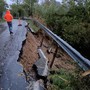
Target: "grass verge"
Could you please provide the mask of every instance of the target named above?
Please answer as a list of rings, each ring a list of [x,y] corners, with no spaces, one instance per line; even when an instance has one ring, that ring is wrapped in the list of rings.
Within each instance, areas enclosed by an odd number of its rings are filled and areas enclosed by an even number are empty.
[[[73,73],[66,71],[68,70],[61,69],[57,71],[51,71],[51,73],[48,78],[50,82],[50,84],[48,88],[48,90],[90,90],[90,81],[89,76],[85,77],[83,77],[81,76],[79,71],[75,70],[77,71],[71,72]]]
[[[29,22],[29,27],[33,29],[34,32],[37,32],[40,28],[35,25],[32,20],[27,20],[28,24]]]

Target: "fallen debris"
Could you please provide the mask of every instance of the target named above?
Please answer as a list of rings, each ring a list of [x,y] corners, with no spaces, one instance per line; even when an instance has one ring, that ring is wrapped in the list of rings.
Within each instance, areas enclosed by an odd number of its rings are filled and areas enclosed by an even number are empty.
[[[44,76],[44,77],[48,76],[48,60],[44,54],[41,49],[38,49],[38,54],[39,52],[40,59],[36,61],[34,65],[35,65],[36,68],[39,76]]]

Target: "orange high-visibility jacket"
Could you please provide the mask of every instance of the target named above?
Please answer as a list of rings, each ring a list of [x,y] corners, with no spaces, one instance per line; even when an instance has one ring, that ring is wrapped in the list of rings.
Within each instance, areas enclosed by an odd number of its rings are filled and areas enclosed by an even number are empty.
[[[13,16],[11,15],[9,10],[7,10],[5,15],[4,18],[7,22],[11,22],[13,20]]]

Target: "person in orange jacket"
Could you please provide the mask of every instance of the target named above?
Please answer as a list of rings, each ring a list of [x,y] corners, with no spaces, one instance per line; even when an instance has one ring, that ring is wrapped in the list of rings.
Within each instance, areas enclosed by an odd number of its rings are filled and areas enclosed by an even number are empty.
[[[12,29],[12,24],[13,16],[11,15],[9,10],[7,10],[5,16],[4,14],[4,18],[7,22],[9,28],[10,34],[13,34]]]

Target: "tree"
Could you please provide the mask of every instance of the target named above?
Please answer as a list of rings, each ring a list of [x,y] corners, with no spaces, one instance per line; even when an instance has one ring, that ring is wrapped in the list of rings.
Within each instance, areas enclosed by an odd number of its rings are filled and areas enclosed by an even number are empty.
[[[44,20],[48,27],[49,28],[55,33],[59,36],[61,37],[75,48],[81,52],[81,54],[84,50],[84,54],[82,55],[88,55],[88,58],[90,58],[90,53],[86,52],[89,50],[90,50],[90,29],[89,31],[90,25],[90,0],[63,0],[62,4],[58,5],[56,4],[54,0],[49,0],[51,1],[45,0],[49,2],[47,4],[46,2],[40,5],[37,5],[36,9],[35,10],[36,13],[34,14],[38,14],[39,17],[44,19]]]
[[[5,2],[2,0],[0,0],[0,18],[1,18],[3,13],[5,9]]]
[[[37,1],[37,0],[13,0],[16,1],[16,4],[11,5],[12,11],[12,13],[16,16],[28,16],[33,15],[34,7],[34,3],[38,2]],[[20,1],[24,2],[22,3],[20,3]]]
[[[17,4],[13,4],[11,5],[12,11],[12,13],[14,17],[22,17],[26,15],[26,10],[25,12],[24,5],[23,4],[19,4],[17,8]]]
[[[24,4],[25,8],[28,12],[27,12],[29,16],[32,15],[33,15],[34,6],[34,2],[35,3],[39,0],[24,0]]]

